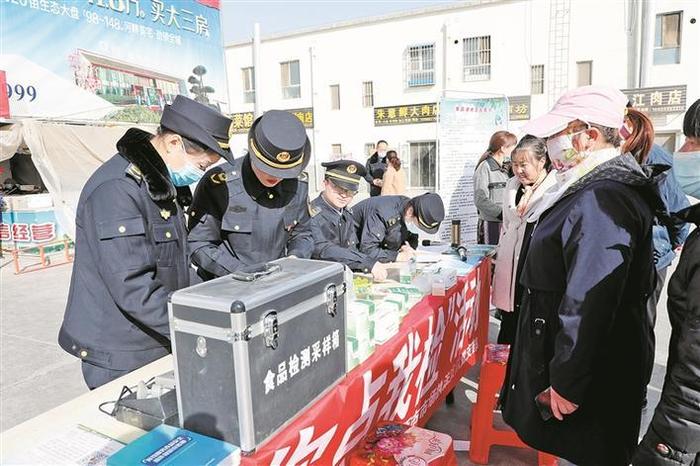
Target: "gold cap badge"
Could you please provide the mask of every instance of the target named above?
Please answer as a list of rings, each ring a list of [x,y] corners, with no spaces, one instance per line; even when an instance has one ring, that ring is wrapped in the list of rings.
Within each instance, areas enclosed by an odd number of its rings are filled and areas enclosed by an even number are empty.
[[[289,161],[291,157],[289,153],[287,152],[281,152],[277,154],[276,159],[279,162],[284,163]]]
[[[357,172],[357,167],[353,165],[349,165],[346,170],[349,174],[353,174]]]

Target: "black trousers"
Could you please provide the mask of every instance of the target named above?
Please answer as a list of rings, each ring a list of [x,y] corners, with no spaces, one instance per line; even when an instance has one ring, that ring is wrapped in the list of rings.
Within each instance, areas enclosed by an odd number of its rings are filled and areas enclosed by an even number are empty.
[[[477,243],[480,244],[497,245],[499,241],[500,237],[500,229],[503,222],[493,222],[479,219],[477,225]]]
[[[647,318],[651,325],[650,329],[649,340],[651,347],[651,355],[655,354],[655,336],[654,329],[657,316],[657,305],[664,286],[667,274],[667,267],[662,269],[657,269],[656,284],[655,288],[649,297],[647,303]],[[652,374],[651,370],[646,377],[646,385],[650,382]]]
[[[501,319],[499,332],[496,343],[512,345],[514,342],[518,320],[518,311],[517,309],[511,312],[501,311],[500,314]]]

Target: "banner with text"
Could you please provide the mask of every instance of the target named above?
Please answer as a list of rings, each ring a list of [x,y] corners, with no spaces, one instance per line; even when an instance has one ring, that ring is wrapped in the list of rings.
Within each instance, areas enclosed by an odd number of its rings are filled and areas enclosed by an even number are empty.
[[[491,135],[498,130],[506,129],[509,116],[509,108],[507,98],[477,98],[467,99],[445,98],[441,99],[438,126],[439,193],[442,197],[446,207],[446,217],[441,226],[439,235],[442,240],[449,240],[451,220],[458,218],[461,222],[461,240],[463,244],[474,244],[476,240],[476,232],[478,216],[473,197],[473,177],[477,162],[488,146]]]
[[[226,82],[218,0],[0,0],[3,12],[0,16],[3,46],[0,55],[0,70],[5,70],[11,117],[38,117],[68,119],[106,119],[126,121],[157,122],[162,109],[180,93],[224,111],[228,111]]]
[[[341,382],[258,449],[253,455],[242,457],[242,465],[300,466],[308,464],[329,466],[341,464],[346,457],[378,423],[388,421],[411,425],[423,425],[469,369],[480,360],[488,335],[488,317],[490,278],[490,260],[484,260],[465,277],[461,277],[446,297],[429,296],[415,306],[402,323],[399,333],[377,348],[372,356],[350,372]]]

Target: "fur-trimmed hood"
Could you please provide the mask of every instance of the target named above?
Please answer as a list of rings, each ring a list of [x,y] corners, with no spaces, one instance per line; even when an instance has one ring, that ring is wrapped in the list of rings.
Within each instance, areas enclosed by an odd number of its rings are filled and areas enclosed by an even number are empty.
[[[146,131],[136,128],[130,128],[117,143],[117,151],[132,164],[136,166],[140,172],[143,180],[147,186],[150,197],[157,202],[165,202],[177,199],[178,203],[184,206],[191,205],[192,196],[189,187],[175,187],[170,179],[168,168],[162,158],[150,142],[154,135]]]

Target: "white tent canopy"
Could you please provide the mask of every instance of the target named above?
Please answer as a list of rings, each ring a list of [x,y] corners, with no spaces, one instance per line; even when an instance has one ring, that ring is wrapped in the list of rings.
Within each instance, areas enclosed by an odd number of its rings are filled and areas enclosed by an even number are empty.
[[[75,238],[75,216],[80,193],[87,180],[98,167],[116,153],[116,143],[123,135],[129,127],[137,126],[151,132],[155,131],[155,125],[138,125],[95,123],[89,124],[62,123],[28,119],[24,119],[12,125],[8,133],[22,135],[18,145],[23,141],[31,151],[32,159],[53,200],[56,218],[62,228],[70,237]]]
[[[0,54],[0,70],[5,70],[7,83],[12,86],[20,84],[26,89],[32,85],[36,94],[33,99],[26,95],[19,99],[15,97],[10,98],[10,113],[13,118],[28,117],[80,120],[99,120],[118,109],[113,104],[94,94],[77,86],[72,82],[52,72],[38,64],[19,55],[11,54]]]

